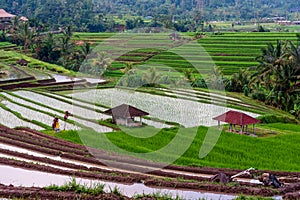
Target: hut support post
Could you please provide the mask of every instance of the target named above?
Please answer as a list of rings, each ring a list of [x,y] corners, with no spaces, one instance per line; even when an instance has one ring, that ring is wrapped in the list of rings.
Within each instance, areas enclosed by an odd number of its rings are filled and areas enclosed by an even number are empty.
[[[232,124],[230,124],[229,129],[230,132],[232,132]]]
[[[140,125],[142,125],[142,117],[140,115]]]
[[[248,125],[246,125],[246,134],[248,134]]]

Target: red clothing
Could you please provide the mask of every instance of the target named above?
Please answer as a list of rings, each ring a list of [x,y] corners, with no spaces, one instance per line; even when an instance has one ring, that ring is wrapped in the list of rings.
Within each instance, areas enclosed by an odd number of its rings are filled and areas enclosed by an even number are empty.
[[[64,117],[65,122],[67,119],[71,114],[70,112],[66,111]]]

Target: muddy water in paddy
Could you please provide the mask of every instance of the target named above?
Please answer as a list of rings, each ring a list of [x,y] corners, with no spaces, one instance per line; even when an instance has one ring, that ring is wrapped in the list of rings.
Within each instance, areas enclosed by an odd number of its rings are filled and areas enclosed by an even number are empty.
[[[166,194],[170,194],[174,197],[178,196],[185,199],[201,199],[201,198],[214,200],[215,199],[229,200],[234,198],[234,196],[230,195],[217,194],[209,193],[202,193],[193,191],[183,190],[177,190],[163,189],[151,188],[144,185],[145,184],[138,183],[130,185],[109,182],[77,178],[76,181],[81,184],[91,185],[96,183],[100,183],[105,184],[105,191],[109,192],[111,188],[117,187],[119,191],[123,194],[127,196],[131,197],[137,194],[150,194],[155,193]],[[70,181],[72,177],[66,176],[53,174],[36,171],[26,170],[18,168],[0,165],[1,176],[0,177],[0,183],[7,185],[11,184],[15,186],[36,187],[43,187],[48,186],[52,184],[58,185],[62,185]]]

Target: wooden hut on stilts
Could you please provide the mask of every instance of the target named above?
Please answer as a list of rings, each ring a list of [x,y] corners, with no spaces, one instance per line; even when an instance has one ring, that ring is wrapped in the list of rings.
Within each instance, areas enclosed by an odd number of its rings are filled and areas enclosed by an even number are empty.
[[[244,133],[248,134],[248,126],[252,124],[253,124],[253,133],[255,133],[255,124],[260,123],[260,120],[257,119],[250,116],[246,114],[241,112],[231,110],[219,116],[213,118],[213,119],[218,121],[218,125],[220,128],[220,122],[224,122],[230,124],[229,127],[229,131],[231,132],[235,132]],[[236,125],[240,126],[240,130],[236,130]]]
[[[130,127],[137,126],[141,126],[142,124],[142,117],[150,114],[146,112],[132,106],[126,104],[122,104],[118,106],[117,106],[106,111],[104,113],[111,115],[112,115],[112,122],[117,124],[118,125],[124,125]],[[139,117],[139,122],[137,122],[135,121],[135,117]]]

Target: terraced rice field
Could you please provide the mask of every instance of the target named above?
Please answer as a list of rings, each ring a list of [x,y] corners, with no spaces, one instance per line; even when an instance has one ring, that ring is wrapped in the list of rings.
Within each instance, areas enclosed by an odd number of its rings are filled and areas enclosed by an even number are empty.
[[[62,184],[61,180],[65,180],[71,176],[93,181],[97,179],[112,187],[116,186],[114,182],[118,182],[118,187],[124,187],[128,191],[126,184],[132,184],[137,192],[143,189],[153,191],[153,187],[165,188],[174,195],[180,192],[184,199],[214,198],[219,199],[231,199],[237,194],[258,195],[282,198],[299,197],[299,173],[291,172],[269,171],[280,178],[286,186],[278,189],[262,186],[260,182],[249,176],[242,177],[232,184],[224,185],[209,182],[214,173],[225,172],[230,175],[236,174],[239,170],[219,169],[213,168],[169,166],[163,169],[159,163],[154,163],[135,158],[122,156],[105,152],[101,150],[70,143],[23,127],[29,127],[37,130],[50,129],[53,117],[57,114],[61,121],[66,109],[75,114],[66,122],[66,130],[80,130],[90,128],[102,135],[106,132],[112,141],[129,137],[120,131],[112,133],[113,128],[98,124],[100,120],[105,120],[112,117],[104,114],[105,109],[125,103],[135,106],[150,113],[150,118],[143,119],[144,123],[157,128],[172,132],[175,128],[167,122],[175,122],[185,127],[192,127],[198,126],[199,134],[197,139],[177,162],[184,163],[188,161],[192,165],[194,160],[199,162],[198,152],[200,143],[205,143],[201,130],[206,128],[200,126],[214,126],[218,124],[212,118],[229,110],[241,110],[254,117],[270,112],[266,107],[255,104],[246,103],[237,98],[227,97],[220,93],[209,93],[204,91],[188,89],[162,89],[155,91],[158,95],[154,95],[141,90],[135,91],[115,88],[107,89],[74,90],[72,94],[46,92],[30,90],[1,91],[0,123],[10,127],[20,127],[16,130],[0,126],[0,171],[13,173],[19,181],[17,185],[23,185],[28,178],[21,179],[31,172],[41,180],[56,180],[58,184]],[[105,41],[108,45],[102,47],[109,52],[113,52],[115,60],[114,67],[118,71],[126,62],[159,66],[167,71],[171,68],[178,72],[196,67],[201,73],[209,74],[211,69],[216,65],[221,67],[224,73],[230,75],[239,69],[255,65],[255,58],[266,41],[276,42],[276,38],[290,38],[294,40],[294,34],[272,34],[268,36],[263,34],[243,33],[227,33],[223,35],[217,35],[197,40],[203,48],[193,48],[198,46],[189,45],[185,46],[164,37],[159,36],[152,42],[141,37],[129,43],[133,46],[127,50],[122,49],[123,41],[113,38],[113,34],[79,34],[82,40],[92,42],[94,48]],[[281,148],[285,143],[290,144],[293,134],[269,139],[269,143],[262,138],[255,138],[227,133],[223,134],[220,143],[210,155],[200,164],[219,165],[228,156],[234,159],[230,165],[235,167],[246,166],[261,153],[268,161],[268,165],[252,162],[260,166],[266,166],[273,169],[278,169],[275,163],[269,162],[277,156],[275,151],[271,153],[265,152],[264,145],[269,144],[266,148],[270,150],[280,140]],[[25,188],[0,185],[0,195],[13,195],[22,199],[21,195],[36,196],[36,191],[45,198],[53,198],[63,193],[50,193],[39,188],[30,187],[32,182]],[[130,150],[131,146],[143,151],[151,149],[147,144],[137,148],[139,139],[126,142],[121,141],[120,146]],[[16,62],[20,55],[9,52],[3,53],[0,58],[9,64]],[[288,165],[280,155],[280,167],[287,169],[299,169],[296,163]],[[279,151],[292,154],[297,161],[297,146],[293,150]],[[14,178],[1,176],[0,181],[10,184]],[[45,65],[34,60],[32,67],[45,67]],[[72,192],[62,194],[74,199],[77,195]],[[208,197],[202,195],[200,191],[207,191],[211,192]],[[144,174],[136,173],[145,169],[151,172]],[[126,193],[129,197],[121,197],[127,199],[134,197],[132,193]],[[87,130],[86,134],[93,133],[93,137],[99,136],[94,132]],[[213,194],[216,192],[229,193],[234,195]],[[232,145],[233,141],[240,140],[244,142]],[[241,149],[239,145],[246,146],[247,151]],[[47,65],[50,69],[57,66]],[[162,139],[156,142],[161,143],[165,143]],[[174,154],[165,154],[167,158]],[[190,134],[191,128],[185,131]],[[164,138],[172,135],[164,135],[161,131]],[[96,139],[92,141],[100,145]],[[264,172],[256,170],[256,174]],[[99,195],[98,199],[105,198]],[[259,147],[255,148],[256,143]],[[230,149],[231,144],[234,148]]]
[[[165,37],[159,36],[159,35],[152,40],[140,38],[134,40],[130,45],[136,49],[125,49],[129,52],[118,51],[122,49],[118,47],[118,36],[105,34],[79,34],[81,40],[86,41],[98,41],[93,45],[106,43],[111,44],[106,47],[108,48],[101,47],[102,50],[111,51],[115,52],[116,62],[113,64],[114,68],[122,68],[122,62],[145,63],[149,66],[159,64],[162,66],[166,66],[171,67],[180,72],[189,68],[194,70],[194,74],[198,72],[193,65],[199,65],[202,70],[201,73],[207,74],[211,72],[212,66],[216,66],[220,67],[225,75],[230,75],[239,71],[239,69],[243,69],[255,66],[259,63],[255,61],[256,57],[261,55],[261,49],[267,46],[267,43],[276,44],[277,40],[290,40],[296,42],[297,38],[295,33],[251,33],[233,33],[230,32],[218,35],[209,35],[198,40],[199,45],[203,48],[196,50],[195,52],[193,48],[183,47],[175,53],[171,50],[175,47],[166,48],[160,44],[170,44],[171,40]],[[184,57],[180,56],[180,52],[189,52],[184,54]],[[146,53],[148,47],[151,53]],[[194,59],[194,63],[190,62]],[[203,52],[199,54],[200,50]]]
[[[43,129],[33,123],[40,124],[44,127],[50,127],[54,116],[63,116],[65,111],[67,110],[73,114],[72,120],[67,123],[62,122],[60,127],[64,127],[67,130],[77,130],[83,128],[91,128],[97,132],[111,132],[113,129],[98,124],[97,120],[105,120],[112,117],[102,113],[109,108],[107,107],[102,107],[86,101],[79,100],[73,99],[67,96],[59,95],[51,93],[45,93],[19,90],[11,93],[2,92],[1,94],[4,99],[2,102],[3,106],[7,109],[1,117],[13,116],[17,118],[21,116],[21,119],[14,120],[9,123],[7,119],[2,121],[3,124],[11,127],[22,126],[34,128],[39,130]],[[145,119],[145,121],[148,125],[160,128],[166,128],[170,126],[161,122]],[[29,122],[24,122],[21,120],[24,119]]]
[[[256,57],[261,55],[261,48],[266,47],[268,43],[276,44],[277,40],[289,40],[294,42],[298,41],[295,33],[249,33],[226,33],[219,35],[215,35],[206,37],[198,40],[198,41],[204,48],[209,54],[215,62],[217,66],[221,67],[224,74],[229,75],[237,71],[241,68],[245,68],[255,66],[258,64],[255,60]],[[218,62],[221,60],[222,62]]]
[[[187,199],[212,198],[215,199],[233,199],[237,194],[285,197],[295,195],[299,188],[297,181],[299,178],[299,173],[294,173],[269,171],[281,179],[279,180],[287,185],[283,188],[276,189],[269,187],[263,187],[260,182],[247,175],[236,178],[234,185],[226,185],[214,183],[210,183],[210,178],[218,173],[223,172],[230,176],[239,173],[241,170],[235,170],[216,168],[209,168],[183,167],[171,165],[161,169],[158,163],[149,162],[142,159],[135,159],[101,151],[96,149],[87,149],[83,146],[75,144],[25,128],[21,128],[17,130],[10,129],[0,126],[0,137],[2,138],[0,146],[0,167],[4,174],[0,177],[1,182],[5,184],[0,186],[1,195],[13,197],[26,197],[57,198],[57,195],[66,199],[74,199],[76,195],[83,198],[80,194],[71,191],[61,192],[53,191],[49,188],[48,190],[41,188],[53,184],[61,186],[70,179],[70,176],[74,177],[82,184],[101,183],[105,192],[108,192],[110,199],[115,197],[110,189],[116,187],[120,190],[122,199],[141,199],[133,197],[143,191],[143,195],[158,192],[169,194],[172,198]],[[129,170],[134,168],[148,168],[150,172],[142,174]],[[120,168],[114,168],[106,166],[102,163],[109,161],[115,163]],[[101,199],[105,196],[90,196],[88,195],[84,198],[93,199]],[[91,151],[100,157],[96,158],[90,155]],[[14,179],[14,185],[6,186],[12,182]],[[262,173],[258,169],[254,173]],[[36,182],[32,188],[32,181]],[[126,170],[121,168],[126,165]],[[146,199],[157,199],[149,197]],[[233,195],[226,195],[230,192]]]
[[[112,107],[117,106],[123,103],[129,104],[141,109],[149,113],[151,117],[157,118],[165,121],[178,123],[186,127],[192,127],[201,125],[208,126],[213,126],[217,125],[217,122],[212,120],[212,118],[221,114],[231,109],[226,107],[226,100],[224,103],[223,97],[219,98],[218,105],[212,104],[207,104],[213,102],[218,99],[209,96],[209,93],[202,95],[199,92],[196,96],[189,98],[191,91],[185,91],[187,92],[172,90],[164,90],[166,96],[155,95],[122,89],[113,89],[90,90],[83,92],[76,92],[70,95],[77,99],[98,103]],[[206,103],[200,103],[201,98],[205,98],[206,94]],[[247,112],[254,117],[258,117],[258,114]],[[228,100],[234,101],[232,99],[228,98]]]
[[[8,111],[3,109],[4,108],[0,108],[0,112],[1,114],[0,116],[1,124],[5,124],[6,126],[11,128],[20,127],[28,127],[35,130],[43,130],[44,128],[29,122],[23,120],[19,118],[12,113]]]
[[[256,195],[281,199],[297,198],[299,189],[299,173],[293,172],[267,171],[277,176],[281,183],[284,183],[284,187],[276,188],[265,186],[251,175],[248,174],[235,178],[232,184],[225,184],[212,183],[211,178],[215,175],[221,172],[229,176],[232,176],[242,171],[222,168],[192,167],[184,167],[171,165],[161,168],[160,164],[147,161],[140,159],[135,159],[114,154],[72,143],[26,128],[20,128],[16,130],[0,126],[0,167],[1,171],[5,173],[0,177],[0,181],[5,184],[0,186],[0,197],[6,197],[25,198],[36,197],[53,199],[59,197],[66,199],[73,199],[76,197],[82,199],[102,199],[106,197],[108,199],[144,199],[135,195],[154,195],[155,193],[168,194],[169,198],[186,199],[197,199],[202,198],[230,200],[240,194],[247,195]],[[59,186],[65,184],[71,177],[76,178],[79,184],[102,184],[103,191],[97,195],[85,194],[80,194],[81,190],[76,192],[70,190],[63,192],[53,191]],[[142,174],[137,171],[148,168],[147,173]],[[252,170],[253,173],[261,173],[266,171]],[[147,199],[152,200],[157,199],[156,197],[147,196]],[[112,187],[120,192],[114,194]],[[48,187],[54,183],[57,187]],[[110,167],[103,164],[110,162]],[[34,180],[34,186],[31,185]],[[75,187],[74,181],[72,186]]]
[[[200,65],[203,69],[208,68],[205,66],[216,66],[221,68],[222,72],[226,75],[230,75],[237,72],[241,69],[257,66],[258,64],[255,59],[261,55],[261,49],[267,46],[268,43],[276,44],[277,40],[289,40],[296,42],[297,38],[295,33],[290,33],[284,34],[280,33],[276,34],[254,33],[225,33],[221,35],[212,35],[199,39],[198,42],[202,48],[202,54],[197,53],[193,54],[193,49],[186,49],[182,48],[182,51],[189,52],[189,55],[185,54],[184,58],[182,58],[177,55],[170,52],[163,52],[155,56],[148,61],[148,64],[152,62],[168,66],[174,67],[178,72],[188,68],[194,69],[189,60],[193,60]],[[207,71],[203,71],[205,75],[210,72],[211,67]]]
[[[13,44],[9,42],[0,42],[0,49],[3,50],[11,50],[17,48],[17,45]]]
[[[45,70],[46,69],[50,71],[54,71],[55,72],[64,74],[64,73],[68,74],[69,72],[69,71],[61,66],[44,62],[25,55],[16,51],[5,51],[0,49],[0,62],[7,65],[11,65],[15,66],[20,59],[24,59],[30,62],[28,65],[30,68],[42,70],[36,73],[43,74],[43,70]],[[33,70],[30,71],[33,72]]]
[[[10,95],[6,93],[1,93],[10,100],[10,101],[1,102],[9,109],[15,111],[22,115],[25,118],[30,120],[31,121],[33,120],[41,123],[45,126],[51,126],[51,123],[53,119],[54,115],[61,115],[61,113],[54,111],[51,109],[43,107],[15,96]],[[72,124],[66,123],[65,128],[66,126],[66,130],[77,130],[80,128]]]
[[[4,102],[4,105],[10,109],[17,112],[30,121],[34,120],[47,126],[51,126],[52,121],[55,115],[59,116],[63,116],[63,114],[67,109],[73,114],[73,106],[71,102],[67,103],[37,93],[26,91],[18,91],[13,93],[14,96],[4,93],[3,95],[13,101]],[[81,128],[79,127],[91,128],[98,132],[111,132],[112,129],[98,124],[96,119],[107,119],[109,116],[97,112],[92,109],[87,109],[78,107],[77,111],[74,115],[73,122],[74,120],[76,127],[72,124],[61,122],[61,128],[66,127],[66,129],[77,130]]]
[[[43,127],[50,127],[54,116],[56,115],[62,117],[66,110],[70,111],[74,116],[70,122],[66,124],[67,129],[77,130],[86,127],[91,128],[98,132],[109,132],[113,129],[98,124],[98,120],[104,120],[112,118],[103,112],[111,107],[117,106],[124,103],[137,107],[150,113],[150,118],[144,119],[144,123],[157,128],[166,128],[171,127],[164,122],[174,122],[186,127],[192,127],[201,125],[208,126],[214,126],[218,124],[212,118],[229,110],[239,110],[241,107],[247,113],[254,117],[267,112],[267,110],[262,108],[241,102],[239,99],[225,96],[221,94],[208,93],[203,91],[188,90],[162,89],[163,95],[153,95],[148,93],[114,88],[116,89],[92,89],[80,92],[76,90],[72,93],[68,95],[57,94],[46,92],[37,92],[21,90],[10,92],[2,92],[1,94],[4,99],[2,102],[7,110],[14,112],[15,117],[22,116],[16,122],[15,126],[20,126],[20,120],[24,120],[34,123]],[[12,124],[8,127],[14,127]]]

